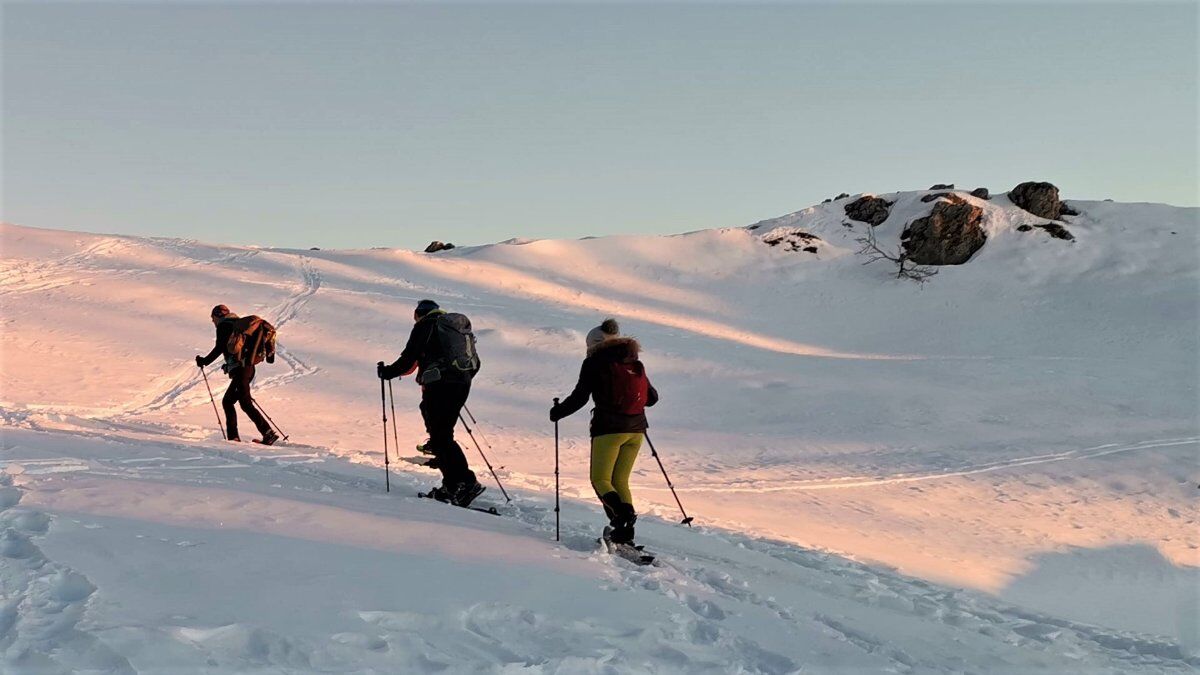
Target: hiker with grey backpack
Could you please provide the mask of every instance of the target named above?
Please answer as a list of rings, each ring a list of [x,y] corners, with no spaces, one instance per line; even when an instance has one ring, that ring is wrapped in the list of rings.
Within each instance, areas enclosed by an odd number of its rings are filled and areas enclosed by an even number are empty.
[[[416,372],[416,382],[421,386],[422,396],[420,409],[428,437],[421,449],[435,457],[431,465],[442,472],[442,484],[421,495],[466,508],[485,490],[469,467],[461,446],[455,440],[454,431],[470,393],[472,379],[481,365],[470,320],[465,315],[443,311],[435,301],[425,299],[419,302],[414,311],[414,326],[399,359],[388,365],[379,362],[376,375],[383,380],[390,380]]]
[[[226,422],[224,432],[228,441],[240,442],[235,404],[240,407],[254,424],[261,435],[261,440],[255,441],[265,445],[272,445],[280,438],[256,406],[251,394],[251,385],[256,373],[256,366],[262,362],[273,363],[275,355],[275,329],[270,323],[254,315],[239,317],[222,304],[213,308],[210,317],[216,329],[216,339],[214,347],[207,355],[195,357],[195,362],[201,371],[220,357],[224,357],[222,369],[230,379],[230,384],[222,399]]]

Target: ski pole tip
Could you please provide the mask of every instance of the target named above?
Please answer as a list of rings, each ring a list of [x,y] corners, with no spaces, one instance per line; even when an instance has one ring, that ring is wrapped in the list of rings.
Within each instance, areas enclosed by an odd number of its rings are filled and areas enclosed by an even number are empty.
[[[690,528],[692,525],[692,521],[695,519],[692,517],[685,517],[681,522],[681,524],[685,524],[689,526]]]

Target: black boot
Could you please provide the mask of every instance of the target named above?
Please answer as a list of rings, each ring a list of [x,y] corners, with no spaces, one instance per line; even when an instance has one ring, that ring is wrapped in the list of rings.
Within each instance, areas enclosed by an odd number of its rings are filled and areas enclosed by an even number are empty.
[[[632,505],[623,502],[617,492],[613,491],[601,496],[601,501],[609,521],[609,526],[606,530],[606,538],[615,544],[627,544],[633,542],[634,526],[636,514]]]
[[[451,503],[463,507],[469,506],[473,500],[481,494],[486,488],[476,480],[470,480],[459,484],[457,488],[453,493],[451,497]]]
[[[617,517],[610,537],[614,544],[624,544],[633,545],[635,530],[634,526],[637,519],[636,513],[632,504],[622,503],[617,510]]]
[[[610,524],[615,527],[617,524],[619,510],[622,504],[619,494],[614,491],[599,496],[606,516],[609,520]]]
[[[451,499],[451,495],[449,491],[442,486],[436,486],[426,493],[428,497],[444,503],[449,503]]]

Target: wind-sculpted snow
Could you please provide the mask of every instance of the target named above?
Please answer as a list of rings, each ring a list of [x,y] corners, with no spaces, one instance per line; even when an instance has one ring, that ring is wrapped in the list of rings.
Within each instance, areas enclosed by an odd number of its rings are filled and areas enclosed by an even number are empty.
[[[10,475],[0,473],[0,622],[0,664],[19,672],[68,672],[79,669],[97,669],[111,673],[134,673],[127,660],[110,649],[93,635],[79,628],[89,598],[96,589],[88,579],[70,568],[47,559],[34,540],[46,534],[52,521],[43,512],[20,509],[21,496]]]
[[[1196,485],[1200,273],[1196,209],[1067,200],[1082,215],[1065,219],[1073,243],[1017,228],[1036,220],[1000,196],[979,204],[989,241],[971,260],[919,286],[856,254],[868,224],[846,221],[843,199],[747,227],[658,237],[513,242],[428,255],[397,250],[319,251],[221,246],[188,240],[79,234],[3,225],[0,258],[0,463],[19,467],[20,509],[57,514],[37,548],[96,587],[73,631],[107,624],[102,641],[136,670],[197,663],[218,671],[487,671],[518,663],[549,671],[782,672],[793,670],[1025,670],[1154,671],[1193,667],[1200,622]],[[409,498],[435,475],[392,456],[394,495],[377,494],[383,465],[375,361],[395,359],[407,336],[414,304],[425,296],[472,317],[484,364],[469,401],[493,464],[515,498],[505,519],[454,513]],[[593,552],[601,517],[587,478],[586,413],[562,421],[562,491],[570,513],[561,547],[551,545],[554,454],[548,404],[574,385],[586,332],[608,314],[639,339],[661,403],[650,412],[651,434],[698,530],[670,527],[678,510],[652,458],[642,458],[633,477],[634,498],[649,524],[640,536],[666,563],[649,571],[622,567]],[[213,347],[209,308],[218,303],[270,319],[279,329],[278,359],[258,370],[256,397],[292,439],[284,449],[221,445],[208,394],[191,358]],[[1112,583],[1146,591],[1121,595],[1125,608],[1023,590],[1051,584],[1063,567],[1039,564],[1050,555],[1095,551],[1092,563],[1122,545],[1153,549],[1172,574],[1139,575],[1126,564],[1071,582],[1081,597]],[[269,589],[233,585],[235,611],[212,606],[187,616],[165,606],[196,602],[200,580],[159,601],[105,562],[118,546],[142,573],[169,560],[216,588],[233,574],[272,576]],[[918,193],[887,193],[891,215],[874,230],[881,246],[896,246],[904,226],[933,207]],[[416,388],[404,380],[395,386],[401,456],[424,438]],[[770,247],[762,239],[790,230],[821,237],[818,254]],[[382,598],[358,587],[398,583],[384,568],[407,570],[412,580],[435,579]],[[320,578],[330,589],[259,608],[255,597],[284,598],[286,585],[311,587]],[[489,572],[471,541],[505,561]],[[318,561],[330,556],[351,571],[344,579]],[[480,575],[470,590],[449,591],[463,576]],[[218,397],[227,381],[216,369],[208,377]],[[1022,609],[973,591],[1007,598],[1011,588]],[[272,567],[284,545],[295,562]],[[317,605],[333,617],[308,620]],[[487,478],[473,445],[467,454]]]

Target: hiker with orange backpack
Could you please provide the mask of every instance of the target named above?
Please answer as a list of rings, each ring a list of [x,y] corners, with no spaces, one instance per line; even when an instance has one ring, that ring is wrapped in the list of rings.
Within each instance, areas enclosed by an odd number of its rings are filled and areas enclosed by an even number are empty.
[[[634,338],[621,336],[615,319],[608,319],[587,334],[587,355],[582,364],[577,384],[571,394],[551,409],[550,418],[553,423],[576,412],[584,406],[590,397],[594,402],[590,427],[591,445],[590,480],[609,520],[609,525],[604,528],[604,541],[611,546],[632,548],[637,516],[629,486],[629,479],[648,426],[644,409],[658,402],[658,393],[650,383],[639,357],[640,345]]]
[[[255,406],[251,393],[251,383],[255,376],[255,366],[264,360],[268,363],[273,363],[275,354],[275,329],[268,322],[256,316],[239,317],[222,304],[213,307],[210,317],[216,328],[216,339],[214,347],[206,356],[195,356],[196,365],[202,369],[214,362],[220,356],[224,356],[223,370],[230,378],[231,382],[222,399],[227,425],[227,441],[240,441],[235,402],[255,425],[262,436],[260,443],[269,446],[279,440],[279,436]]]

